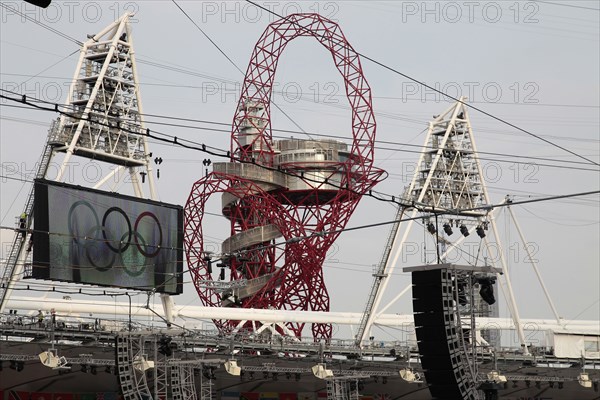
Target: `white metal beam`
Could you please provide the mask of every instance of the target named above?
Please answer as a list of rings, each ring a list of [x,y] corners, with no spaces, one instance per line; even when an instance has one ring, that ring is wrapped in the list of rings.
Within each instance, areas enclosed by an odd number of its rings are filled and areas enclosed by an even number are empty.
[[[362,313],[255,309],[191,306],[175,306],[173,308],[173,318],[192,319],[221,319],[254,321],[266,323],[284,323],[288,322],[311,323],[329,323],[341,325],[355,325],[359,323]],[[76,300],[54,299],[40,304],[38,297],[12,297],[7,304],[10,309],[37,311],[37,310],[48,311],[53,308],[60,315],[70,315],[76,317],[80,315],[103,315],[124,317],[129,315],[129,303],[91,300]],[[600,335],[600,328],[597,321],[587,320],[573,321],[557,323],[554,319],[533,319],[523,318],[520,323],[540,330],[583,331],[595,332]],[[379,326],[413,326],[413,315],[385,314],[375,316],[373,323]],[[510,318],[485,318],[477,318],[478,326],[483,329],[487,326],[492,328],[503,329],[515,329],[515,322]],[[131,309],[132,317],[139,317],[155,316],[158,310],[151,311],[145,308],[145,304],[134,304]]]
[[[552,311],[558,323],[560,323],[561,319],[556,308],[548,291],[545,285],[540,272],[533,256],[532,255],[523,233],[511,207],[507,205],[507,208],[514,223],[524,248],[527,254],[533,269],[539,281],[545,296]]]

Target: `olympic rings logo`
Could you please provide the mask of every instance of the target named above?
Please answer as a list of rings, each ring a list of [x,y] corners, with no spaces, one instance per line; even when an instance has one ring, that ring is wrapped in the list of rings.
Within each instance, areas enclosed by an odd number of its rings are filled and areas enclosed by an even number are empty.
[[[161,251],[163,239],[163,233],[161,225],[156,215],[149,211],[141,212],[133,224],[133,228],[129,217],[120,207],[110,207],[104,213],[101,223],[98,215],[90,203],[84,200],[79,200],[71,205],[68,215],[68,231],[73,243],[83,250],[83,254],[89,263],[97,270],[103,272],[111,270],[120,255],[126,273],[133,277],[141,275],[145,270],[145,258],[155,258]]]

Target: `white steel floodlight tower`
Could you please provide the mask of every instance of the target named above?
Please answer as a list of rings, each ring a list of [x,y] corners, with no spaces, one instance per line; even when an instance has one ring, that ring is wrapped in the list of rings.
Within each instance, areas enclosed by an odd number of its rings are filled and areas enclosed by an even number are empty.
[[[157,199],[151,164],[151,155],[146,138],[142,105],[130,24],[131,13],[125,14],[95,35],[88,35],[88,40],[83,44],[65,105],[58,108],[62,115],[50,127],[45,148],[38,166],[36,178],[46,178],[48,167],[58,153],[64,152],[55,181],[65,181],[67,171],[74,166],[70,162],[73,155],[113,164],[107,173],[95,182],[93,188],[115,187],[123,182],[125,177],[129,175],[135,197]],[[15,284],[22,275],[31,249],[27,244],[31,234],[34,193],[32,187],[23,212],[27,219],[15,236],[14,242],[1,275],[0,296],[0,313],[5,306]],[[166,316],[170,315],[168,306],[172,304],[169,298],[163,298]],[[146,181],[148,195],[143,194]]]
[[[403,295],[410,290],[410,284],[385,306],[379,309],[383,295],[401,254],[403,246],[419,213],[429,216],[433,221],[424,221],[427,229],[435,237],[437,245],[438,263],[443,261],[452,248],[459,245],[470,234],[476,232],[489,250],[490,242],[485,232],[491,227],[498,249],[500,265],[504,275],[498,277],[503,294],[507,297],[510,311],[513,318],[524,353],[528,352],[518,310],[514,297],[507,265],[501,245],[490,201],[476,149],[465,96],[429,122],[429,126],[425,144],[412,180],[402,196],[402,202],[406,205],[398,207],[396,222],[407,216],[408,221],[401,231],[399,222],[392,227],[367,303],[356,337],[357,346],[361,346],[372,326],[374,319],[385,311]],[[459,239],[452,241],[448,240],[454,228],[460,231]],[[434,214],[449,211],[438,224]],[[442,227],[447,237],[438,232]]]

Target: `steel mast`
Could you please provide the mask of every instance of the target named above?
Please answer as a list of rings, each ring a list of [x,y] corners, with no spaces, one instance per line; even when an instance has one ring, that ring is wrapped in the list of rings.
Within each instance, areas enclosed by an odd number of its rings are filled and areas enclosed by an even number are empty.
[[[36,178],[47,178],[48,167],[60,152],[65,154],[59,162],[59,171],[55,181],[73,179],[69,175],[73,156],[102,161],[111,165],[94,184],[93,188],[107,187],[112,191],[129,176],[136,197],[145,198],[144,186],[149,186],[146,190],[150,199],[156,200],[156,192],[150,152],[146,138],[146,132],[130,23],[131,13],[126,13],[95,35],[88,35],[88,39],[82,46],[65,105],[57,108],[62,115],[51,124],[37,172]],[[0,312],[4,309],[15,285],[24,274],[31,252],[30,240],[34,206],[33,184],[23,211],[26,216],[25,226],[17,231],[6,263],[2,269],[0,292]],[[163,303],[170,306],[173,302],[163,299]],[[166,316],[171,313],[165,308]]]
[[[490,245],[486,233],[490,224],[499,247],[500,243],[493,213],[484,207],[491,205],[478,157],[466,103],[467,98],[463,97],[432,120],[429,125],[424,147],[411,182],[401,198],[403,206],[399,206],[396,217],[399,221],[406,213],[409,220],[401,231],[399,222],[393,226],[374,280],[364,313],[356,337],[356,344],[360,347],[371,328],[374,318],[383,311],[377,311],[392,274],[398,262],[404,244],[418,214],[422,212],[427,219],[424,223],[435,238],[437,245],[438,262],[446,256],[446,245],[452,245],[449,233],[454,227],[461,231],[459,242],[474,231],[483,239],[486,246]],[[509,301],[509,308],[514,320],[521,343],[527,353],[524,335],[510,280],[508,268],[500,247],[499,251],[503,275],[499,277],[503,291]],[[452,211],[452,216],[445,215],[439,225],[436,213]],[[442,235],[439,231],[443,226],[447,236]]]

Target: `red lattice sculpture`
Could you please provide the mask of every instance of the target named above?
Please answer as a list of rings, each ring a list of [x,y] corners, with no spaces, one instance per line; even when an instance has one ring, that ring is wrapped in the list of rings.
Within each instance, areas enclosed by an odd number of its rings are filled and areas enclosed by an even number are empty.
[[[359,57],[347,41],[337,24],[316,14],[294,14],[269,25],[255,47],[246,75],[232,128],[231,143],[231,163],[214,163],[213,172],[195,183],[186,205],[185,239],[187,259],[193,280],[203,305],[251,308],[329,311],[329,295],[323,279],[322,267],[327,251],[345,226],[363,194],[367,193],[382,177],[383,171],[372,166],[376,125],[371,103],[371,91],[363,75]],[[332,140],[302,140],[294,139],[273,141],[271,131],[270,102],[278,59],[288,43],[299,36],[311,36],[330,51],[337,68],[343,76],[347,95],[352,111],[352,126],[353,140],[350,150],[345,143]],[[229,291],[217,290],[211,285],[213,265],[207,256],[202,225],[206,202],[215,193],[222,194],[222,213],[231,223],[230,237],[223,242],[220,267],[229,268],[229,280],[238,282]],[[312,332],[315,339],[330,338],[332,331],[330,324],[313,324]],[[215,320],[218,329],[226,332],[241,327],[238,321]],[[301,335],[304,323],[287,323],[287,330],[297,336]]]

